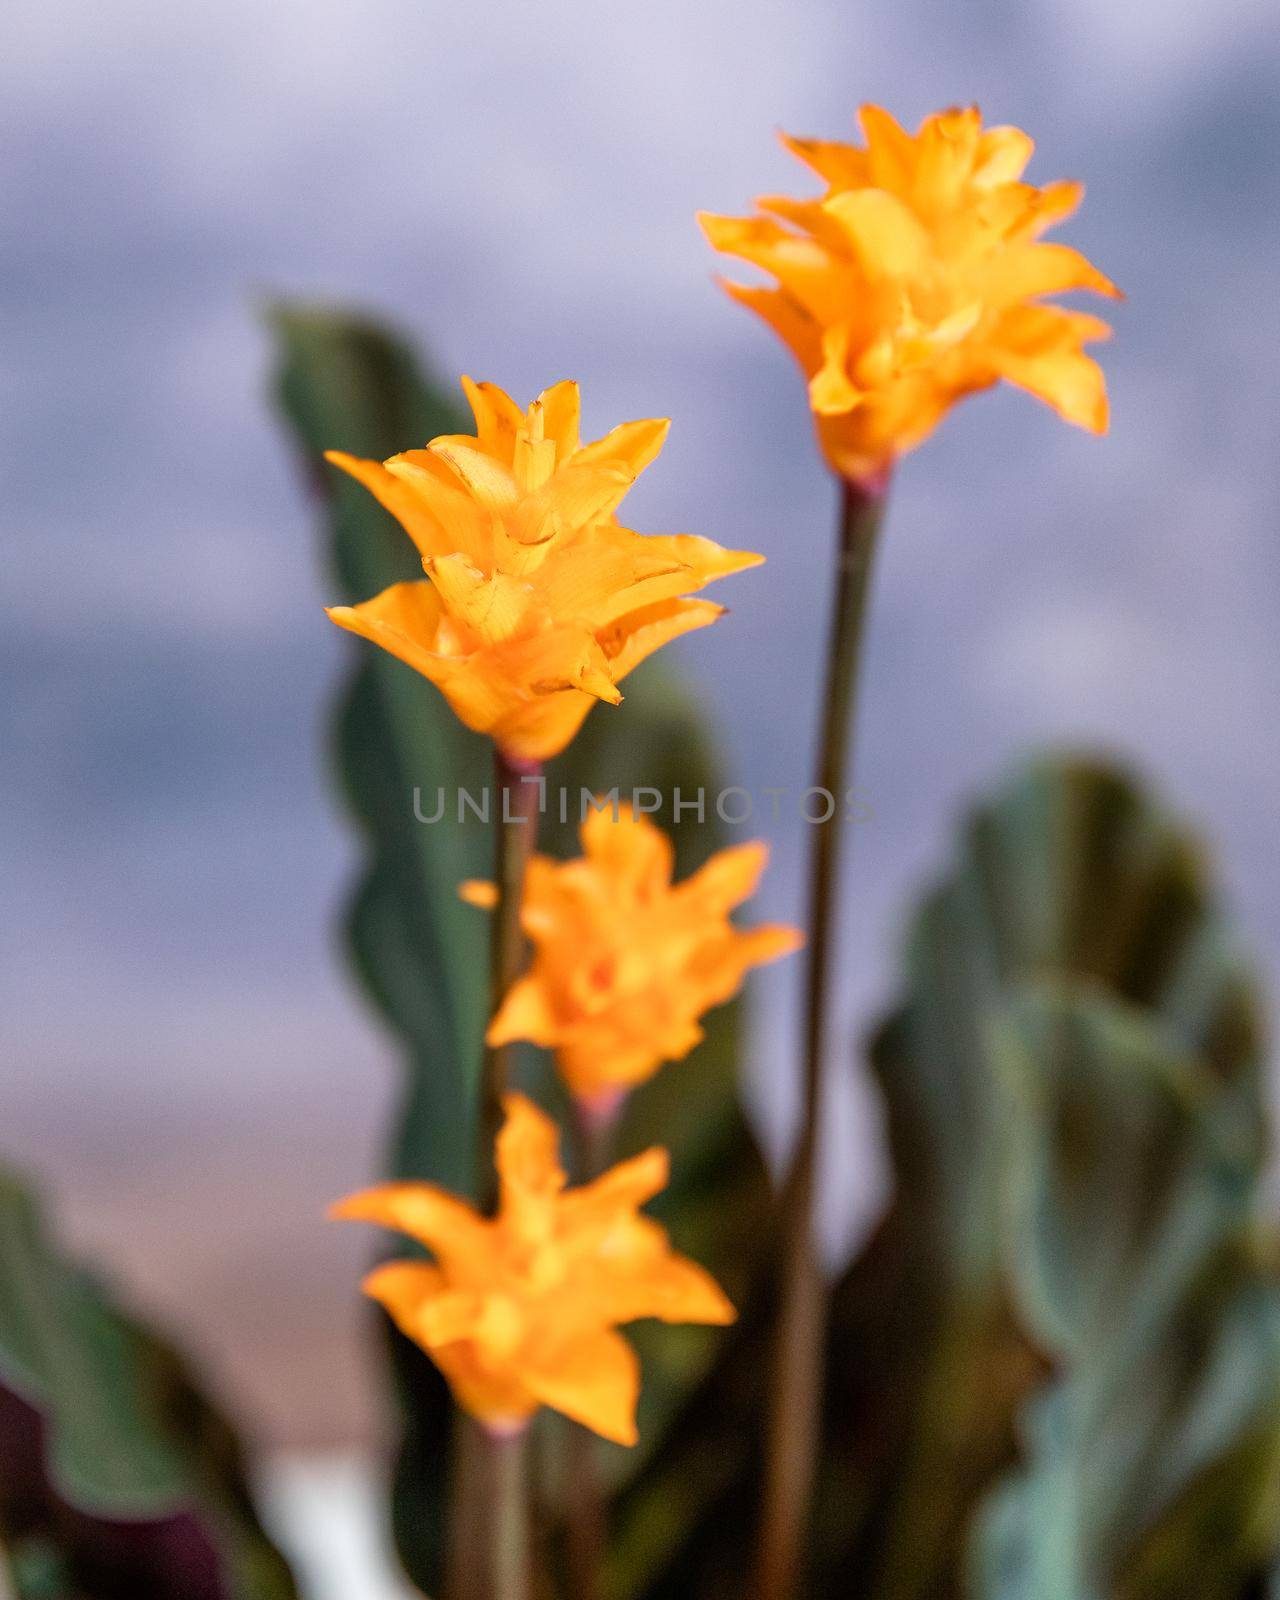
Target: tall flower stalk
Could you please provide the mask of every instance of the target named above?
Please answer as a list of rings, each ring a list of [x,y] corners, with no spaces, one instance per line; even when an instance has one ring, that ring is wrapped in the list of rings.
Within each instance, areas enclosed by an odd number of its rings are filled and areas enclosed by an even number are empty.
[[[521,924],[522,893],[527,864],[536,846],[540,793],[543,780],[541,762],[513,759],[499,745],[494,748],[496,812],[495,826],[494,913],[491,941],[489,1014],[493,1016],[525,965],[525,939]],[[495,1141],[503,1119],[502,1100],[511,1083],[513,1042],[486,1040],[482,1061],[478,1124],[477,1189],[485,1210],[492,1210],[498,1199],[497,1174],[494,1162]]]
[[[455,1418],[444,1600],[529,1600],[534,1587],[528,1486],[529,1426],[525,1420],[497,1429],[462,1411]]]
[[[884,109],[868,104],[860,112],[866,146],[783,136],[783,141],[826,185],[814,198],[763,195],[755,217],[700,216],[711,245],[773,275],[777,285],[724,285],[733,299],[755,311],[786,343],[805,375],[818,443],[841,488],[839,559],[815,783],[834,797],[832,812],[814,836],[809,907],[811,942],[801,1077],[802,1127],[782,1200],[781,1298],[772,1385],[757,1580],[759,1600],[793,1600],[800,1588],[817,1459],[825,1334],[825,1293],[815,1247],[812,1216],[822,1125],[822,1068],[826,1045],[841,834],[868,580],[889,477],[897,459],[923,442],[957,401],[1006,380],[1041,398],[1069,421],[1099,434],[1109,425],[1105,375],[1083,346],[1111,332],[1096,316],[1044,303],[1045,296],[1076,289],[1116,296],[1115,286],[1078,251],[1040,236],[1076,209],[1083,191],[1078,183],[1032,186],[1021,179],[1034,147],[1025,132],[1011,127],[984,128],[976,106],[930,115],[912,136]]]
[[[566,1587],[569,1600],[601,1600],[603,1565],[607,1547],[608,1519],[598,1440],[593,1432],[579,1423],[570,1425],[566,1442],[568,1477],[572,1487],[572,1507],[565,1526]],[[577,1173],[580,1182],[595,1181],[610,1165],[618,1122],[625,1103],[625,1094],[574,1103],[574,1126]]]
[[[455,1426],[453,1505],[446,1579],[446,1600],[529,1600],[532,1580],[528,1478],[528,1422],[523,1419],[500,1428],[463,1414]],[[536,843],[542,763],[518,760],[495,744],[495,899],[490,962],[490,1015],[524,968],[525,949],[520,914],[525,869]],[[486,1042],[482,1059],[479,1101],[476,1188],[483,1211],[492,1215],[500,1202],[500,1176],[495,1159],[505,1097],[511,1085],[514,1044]]]
[[[804,1007],[800,1128],[782,1200],[780,1305],[770,1391],[769,1435],[756,1582],[760,1600],[795,1593],[817,1460],[825,1321],[825,1292],[813,1225],[829,1016],[829,990],[833,966],[847,788],[851,785],[858,687],[868,591],[888,485],[888,475],[863,483],[843,482],[840,497],[836,577],[813,786],[832,797],[822,822],[814,824],[809,873],[808,908],[809,949]]]

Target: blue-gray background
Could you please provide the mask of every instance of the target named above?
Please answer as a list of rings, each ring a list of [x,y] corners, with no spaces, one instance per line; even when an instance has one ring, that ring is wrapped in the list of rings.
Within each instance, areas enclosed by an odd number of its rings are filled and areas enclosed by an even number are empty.
[[[368,1244],[317,1221],[324,1200],[370,1174],[394,1083],[390,1055],[338,969],[330,927],[353,860],[319,761],[326,703],[349,643],[325,622],[311,520],[266,401],[270,355],[254,302],[279,290],[386,308],[428,341],[441,371],[492,377],[525,398],[562,375],[580,379],[593,431],[645,414],[675,419],[668,450],[629,502],[641,530],[697,531],[768,554],[769,566],[723,586],[733,616],[678,650],[707,689],[738,776],[752,786],[804,782],[827,571],[832,492],[814,456],[800,381],[764,330],[718,295],[692,213],[807,181],[773,141],[773,126],[845,137],[858,100],[880,99],[913,123],[929,109],[967,99],[1038,137],[1033,178],[1085,177],[1087,205],[1064,232],[1129,291],[1107,351],[1115,429],[1099,442],[1012,391],[969,402],[902,471],[878,582],[867,678],[861,786],[875,817],[859,834],[841,1009],[845,1040],[885,995],[907,894],[940,859],[956,807],[1030,744],[1060,736],[1129,752],[1214,836],[1240,918],[1273,980],[1280,958],[1273,815],[1280,765],[1277,579],[1280,178],[1280,16],[1263,0],[969,0],[680,0],[444,6],[425,0],[223,0],[207,7],[148,0],[16,0],[0,61],[0,430],[5,580],[0,587],[3,1150],[45,1175],[70,1230],[161,1316],[186,1325],[222,1383],[275,1441],[354,1438],[368,1423],[352,1278]],[[828,1206],[833,1240],[871,1214],[879,1181],[870,1108],[842,1097],[864,1152]],[[762,910],[797,916],[799,826],[763,821],[778,850]],[[759,984],[762,1076],[782,1060],[794,973]]]

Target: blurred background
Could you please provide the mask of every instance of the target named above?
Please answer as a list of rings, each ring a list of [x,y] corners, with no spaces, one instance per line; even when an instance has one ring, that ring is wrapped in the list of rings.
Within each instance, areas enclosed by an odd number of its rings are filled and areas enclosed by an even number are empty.
[[[1130,755],[1219,840],[1226,881],[1252,945],[1280,977],[1280,860],[1273,843],[1280,693],[1277,402],[1280,324],[1273,263],[1280,244],[1280,15],[1260,0],[1176,0],[1119,7],[1100,0],[809,0],[442,6],[423,0],[225,0],[213,7],[16,0],[0,61],[0,446],[7,580],[0,588],[1,772],[3,1155],[41,1178],[68,1237],[202,1357],[219,1391],[291,1466],[274,1491],[285,1518],[330,1493],[352,1506],[378,1425],[355,1280],[369,1240],[321,1222],[325,1202],[374,1174],[395,1085],[395,1059],[341,970],[333,929],[354,855],[323,766],[328,701],[350,642],[327,623],[312,510],[272,408],[264,303],[281,293],[385,311],[425,344],[440,375],[492,377],[524,400],[564,375],[581,381],[592,436],[631,416],[671,415],[671,443],[627,503],[641,531],[693,531],[768,554],[768,567],[734,580],[729,620],[677,648],[714,710],[737,782],[805,786],[833,511],[798,377],[771,335],[718,294],[694,210],[743,211],[758,192],[811,189],[772,130],[850,137],[856,104],[877,99],[907,121],[959,100],[1037,137],[1031,179],[1085,178],[1085,209],[1062,232],[1127,290],[1108,350],[1114,430],[1097,442],[1011,390],[962,406],[900,473],[873,607],[858,788],[872,815],[856,838],[841,1039],[849,1044],[885,999],[907,897],[937,863],[959,805],[1027,746],[1059,738]],[[864,1162],[827,1192],[828,1243],[837,1253],[868,1226],[882,1195],[873,1104],[845,1083],[840,1118],[861,1130]],[[757,982],[757,1085],[772,1149],[784,1142],[788,1107],[769,1082],[792,1034],[794,968]],[[750,829],[776,847],[758,915],[799,918],[800,821],[762,805]]]

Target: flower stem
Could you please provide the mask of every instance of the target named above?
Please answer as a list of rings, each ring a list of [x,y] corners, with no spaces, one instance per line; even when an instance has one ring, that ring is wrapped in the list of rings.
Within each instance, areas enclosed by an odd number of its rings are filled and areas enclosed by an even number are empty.
[[[542,785],[541,763],[522,763],[509,757],[495,744],[495,788],[497,805],[494,878],[498,896],[492,927],[489,1016],[493,1017],[509,988],[522,973],[525,956],[525,943],[520,917],[523,884],[527,862],[535,846]],[[503,1119],[502,1100],[512,1077],[513,1044],[495,1047],[486,1045],[483,1058],[479,1114],[479,1156],[477,1188],[482,1209],[492,1210],[498,1199],[493,1145]]]
[[[813,1210],[822,1118],[823,1065],[827,1040],[827,994],[832,970],[843,820],[846,810],[863,628],[872,563],[888,485],[887,477],[876,481],[843,483],[840,503],[838,561],[814,786],[830,795],[825,820],[815,824],[810,867],[808,963],[805,1002],[801,1127],[781,1200],[780,1296],[769,1406],[768,1445],[756,1583],[758,1600],[793,1600],[800,1588],[818,1453],[825,1331],[824,1286],[814,1238]]]
[[[578,1424],[569,1423],[566,1444],[568,1487],[565,1552],[568,1600],[600,1600],[602,1563],[607,1541],[607,1522],[599,1456],[599,1442],[592,1431]],[[575,1103],[579,1183],[587,1183],[601,1175],[610,1164],[617,1121],[625,1103],[625,1095],[621,1093]]]
[[[454,1523],[450,1530],[450,1556],[447,1592],[451,1600],[529,1600],[532,1594],[530,1529],[527,1474],[528,1426],[523,1424],[504,1430],[490,1428],[470,1416],[460,1415],[454,1462],[455,1474]]]
[[[531,1585],[528,1489],[526,1478],[527,1428],[502,1432],[489,1429],[468,1415],[457,1413],[452,1452],[446,1593],[450,1600],[529,1600]],[[498,896],[491,929],[490,1018],[523,969],[525,950],[520,915],[525,868],[535,843],[541,795],[541,765],[512,760],[495,744],[495,883]],[[499,1192],[494,1142],[503,1120],[502,1098],[511,1081],[513,1046],[484,1046],[479,1099],[476,1191],[482,1211],[496,1210]]]

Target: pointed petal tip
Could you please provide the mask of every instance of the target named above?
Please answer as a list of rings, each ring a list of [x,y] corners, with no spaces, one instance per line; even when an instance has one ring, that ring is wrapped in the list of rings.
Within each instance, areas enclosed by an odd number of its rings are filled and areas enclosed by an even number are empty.
[[[730,1326],[738,1322],[738,1311],[732,1303],[723,1293],[719,1291],[717,1303],[707,1308],[709,1312],[714,1312],[714,1315],[708,1315],[706,1319],[707,1325],[714,1326]]]
[[[700,212],[698,218],[702,230],[709,243],[717,250],[732,252],[736,236],[748,223],[749,219],[722,213]]]
[[[547,386],[540,391],[534,403],[538,405],[544,402],[558,390],[564,388],[572,390],[575,396],[580,397],[581,392],[580,385],[577,380],[569,378],[562,378]]]
[[[346,1196],[332,1202],[325,1209],[325,1219],[329,1221],[364,1220],[362,1205],[367,1197],[367,1191],[362,1191],[355,1194]]]
[[[670,1180],[671,1160],[670,1152],[666,1146],[656,1144],[649,1147],[631,1160],[637,1168],[648,1169],[648,1181],[654,1185],[653,1193],[657,1193],[666,1187]]]
[[[593,676],[589,681],[582,681],[577,685],[582,691],[589,694],[599,702],[615,706],[622,703],[623,696],[617,684]]]
[[[764,924],[747,931],[763,942],[767,942],[768,948],[759,958],[760,964],[767,964],[779,960],[804,948],[807,941],[805,933],[799,928],[783,924]]]
[[[550,1121],[545,1115],[523,1091],[509,1089],[503,1092],[500,1099],[504,1117],[510,1118],[532,1114],[533,1118],[542,1123]]]

